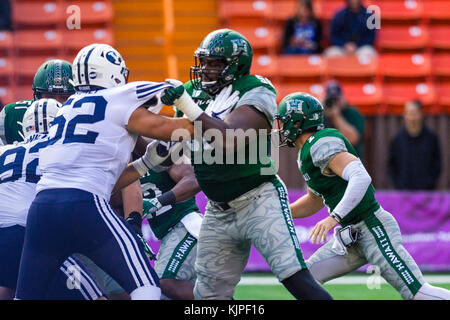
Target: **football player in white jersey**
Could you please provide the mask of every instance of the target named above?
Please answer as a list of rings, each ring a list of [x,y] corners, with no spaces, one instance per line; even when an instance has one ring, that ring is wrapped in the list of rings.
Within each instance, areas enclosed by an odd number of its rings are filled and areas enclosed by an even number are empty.
[[[25,113],[23,121],[24,142],[9,145],[0,147],[0,275],[0,300],[13,298],[18,276],[20,259],[23,246],[28,209],[35,195],[36,184],[40,176],[38,155],[41,148],[45,148],[48,138],[47,134],[51,120],[55,117],[60,105],[55,99],[41,99],[34,102]],[[46,299],[98,299],[104,295],[85,266],[75,257],[69,257],[56,269],[52,271],[53,278],[52,283],[46,290]],[[67,279],[79,281],[79,286],[74,285],[71,290],[67,285]],[[80,279],[74,279],[77,272]]]
[[[48,147],[40,155],[42,177],[37,186],[37,195],[29,210],[24,248],[20,268],[16,299],[40,299],[44,294],[43,290],[50,281],[51,270],[55,269],[68,256],[75,252],[85,255],[112,277],[129,293],[132,299],[159,299],[161,292],[158,279],[145,256],[142,245],[133,230],[113,212],[108,202],[113,188],[119,176],[128,163],[129,157],[139,135],[170,141],[174,129],[185,129],[193,135],[193,126],[188,119],[173,119],[156,114],[162,106],[156,96],[171,84],[140,81],[128,83],[128,70],[119,52],[109,45],[93,44],[82,48],[73,62],[73,76],[76,93],[69,98],[59,111],[50,130]],[[146,172],[151,161],[145,156],[132,163],[137,171]]]

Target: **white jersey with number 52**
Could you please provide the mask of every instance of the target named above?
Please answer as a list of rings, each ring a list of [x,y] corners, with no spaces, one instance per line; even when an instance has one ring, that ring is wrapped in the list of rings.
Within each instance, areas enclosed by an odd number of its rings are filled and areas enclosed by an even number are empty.
[[[42,172],[42,177],[37,186],[37,192],[45,189],[72,188],[84,190],[97,195],[105,199],[109,199],[112,190],[117,180],[129,161],[131,153],[135,146],[137,135],[128,131],[126,126],[131,115],[134,111],[161,91],[171,85],[167,83],[160,83],[140,81],[113,88],[87,92],[78,92],[70,97],[59,111],[49,132],[50,140],[49,146],[40,154],[40,164]],[[161,106],[148,109],[156,114],[160,111]]]

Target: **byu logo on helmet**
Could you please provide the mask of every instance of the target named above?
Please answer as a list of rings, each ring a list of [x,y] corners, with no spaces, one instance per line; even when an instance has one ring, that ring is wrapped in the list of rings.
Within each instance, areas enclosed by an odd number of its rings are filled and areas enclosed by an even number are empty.
[[[106,56],[107,60],[116,65],[120,65],[122,61],[121,57],[116,54],[116,52],[112,51],[110,51],[106,53]]]

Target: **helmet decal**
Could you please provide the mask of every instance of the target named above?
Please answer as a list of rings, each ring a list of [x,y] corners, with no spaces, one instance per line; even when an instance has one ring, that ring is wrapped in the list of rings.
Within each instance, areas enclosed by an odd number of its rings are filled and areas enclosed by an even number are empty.
[[[106,59],[112,63],[116,65],[120,65],[122,61],[121,57],[116,54],[116,52],[112,51],[110,51],[106,53]]]

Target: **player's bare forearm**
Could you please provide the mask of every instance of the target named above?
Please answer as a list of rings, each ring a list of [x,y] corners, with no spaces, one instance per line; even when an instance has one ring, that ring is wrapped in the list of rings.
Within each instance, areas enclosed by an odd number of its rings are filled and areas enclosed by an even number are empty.
[[[134,182],[140,178],[140,175],[131,163],[127,165],[127,166],[122,173],[116,183],[112,191],[112,194],[126,187]]]
[[[313,194],[308,190],[308,193],[303,196],[290,205],[291,214],[294,219],[299,218],[305,218],[310,216],[314,214],[324,207],[324,203],[323,205],[323,200],[319,197]]]
[[[177,202],[185,201],[196,195],[201,190],[196,179],[192,166],[189,164],[177,164],[172,166],[169,170],[169,174],[173,180],[177,182],[175,186],[171,190],[174,194]]]
[[[129,185],[121,189],[124,215],[125,220],[131,212],[137,212],[142,215],[143,204],[143,200],[141,186],[138,179]]]
[[[193,136],[194,130],[193,124],[187,118],[172,118],[155,114],[142,107],[135,110],[130,117],[128,122],[127,129],[142,136],[165,141],[172,141],[176,136],[176,141],[182,140],[184,138]],[[173,135],[173,134],[177,129],[179,134]]]

